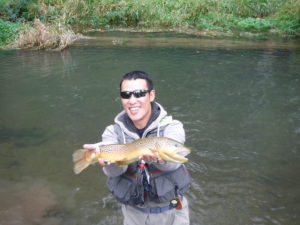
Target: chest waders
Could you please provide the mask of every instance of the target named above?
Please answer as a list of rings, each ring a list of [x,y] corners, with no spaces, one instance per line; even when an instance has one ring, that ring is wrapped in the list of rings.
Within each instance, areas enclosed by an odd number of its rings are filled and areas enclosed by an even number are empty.
[[[190,189],[191,185],[190,177],[184,165],[181,165],[178,169],[171,171],[159,171],[154,165],[135,162],[137,163],[131,163],[126,172],[120,176],[114,177],[108,177],[107,184],[110,191],[116,198],[121,203],[132,206],[141,210],[142,211],[150,213],[159,213],[178,206],[176,201],[178,201],[180,196],[182,196]],[[147,201],[151,201],[157,203],[171,203],[165,207],[159,207],[143,208],[137,207],[143,205]]]

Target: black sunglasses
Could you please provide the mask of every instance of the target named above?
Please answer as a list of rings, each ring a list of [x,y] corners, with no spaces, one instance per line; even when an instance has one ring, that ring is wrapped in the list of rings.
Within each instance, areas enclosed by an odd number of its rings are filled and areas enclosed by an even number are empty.
[[[135,90],[133,91],[124,91],[120,92],[120,96],[124,99],[129,99],[132,95],[132,94],[137,98],[144,97],[147,93],[151,91],[152,90]]]

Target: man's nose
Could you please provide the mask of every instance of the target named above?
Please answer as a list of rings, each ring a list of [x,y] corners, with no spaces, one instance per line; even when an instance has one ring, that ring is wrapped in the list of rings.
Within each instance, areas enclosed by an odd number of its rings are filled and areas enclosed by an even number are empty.
[[[132,94],[129,99],[129,102],[132,103],[136,102],[137,98]]]

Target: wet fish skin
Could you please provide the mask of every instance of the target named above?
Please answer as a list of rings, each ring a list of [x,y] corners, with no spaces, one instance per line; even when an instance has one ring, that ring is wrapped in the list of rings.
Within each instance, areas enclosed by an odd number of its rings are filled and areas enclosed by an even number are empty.
[[[79,173],[90,165],[97,162],[100,157],[105,161],[119,165],[127,165],[140,159],[140,156],[147,155],[154,155],[166,161],[169,161],[177,163],[183,163],[189,161],[185,156],[192,152],[188,148],[179,142],[169,138],[163,137],[150,137],[148,138],[139,139],[131,143],[125,144],[121,144],[99,145],[99,151],[93,150],[81,149],[74,151],[73,155],[74,169],[75,174],[79,174]]]

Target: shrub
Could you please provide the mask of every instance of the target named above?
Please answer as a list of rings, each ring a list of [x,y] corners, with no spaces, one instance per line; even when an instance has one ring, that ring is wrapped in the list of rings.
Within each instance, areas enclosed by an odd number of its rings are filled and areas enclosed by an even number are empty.
[[[255,18],[247,17],[249,18],[242,19],[237,23],[237,27],[242,30],[248,31],[252,31],[256,32],[258,31],[260,32],[269,30],[271,27],[271,23],[266,19]]]
[[[18,23],[14,23],[2,20],[1,18],[0,21],[0,45],[2,45],[10,42],[14,40],[18,37],[18,32],[20,28],[20,26]]]
[[[284,6],[272,17],[272,19],[276,27],[281,31],[285,33],[291,34],[295,34],[300,33],[300,0],[288,0]]]
[[[0,16],[3,20],[7,21],[16,22],[22,22],[32,20],[34,19],[34,15],[29,10],[30,6],[36,4],[36,0],[1,0],[0,3]]]
[[[40,20],[36,19],[34,22],[32,27],[27,27],[24,31],[20,33],[20,37],[12,46],[24,48],[49,49],[54,49],[61,50],[65,48],[79,37],[77,35],[62,24],[43,24]]]
[[[271,15],[278,10],[278,8],[282,5],[284,1],[280,0],[226,0],[228,1],[224,1],[223,6],[227,12],[232,13],[236,16],[248,18],[246,17],[256,17],[254,18],[260,17],[260,18],[269,16]]]

